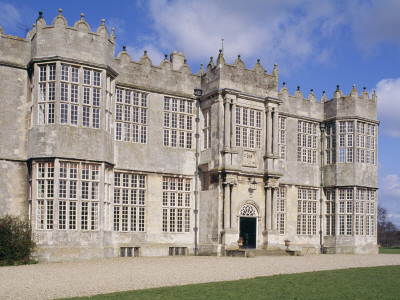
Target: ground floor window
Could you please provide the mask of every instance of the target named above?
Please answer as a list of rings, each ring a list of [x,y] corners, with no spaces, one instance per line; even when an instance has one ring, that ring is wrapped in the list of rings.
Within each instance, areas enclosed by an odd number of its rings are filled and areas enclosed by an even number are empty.
[[[145,232],[145,215],[146,193],[146,175],[127,173],[115,172],[114,177],[114,186],[113,209],[113,227],[114,231],[120,231],[125,232],[130,231]]]
[[[277,230],[279,234],[284,234],[285,232],[286,209],[286,188],[285,186],[281,186],[276,190],[277,192],[277,208],[276,206],[277,216],[276,220],[277,222]]]
[[[335,235],[335,230],[336,210],[336,201],[335,203],[336,197],[336,191],[334,190],[329,190],[327,191],[326,192],[326,235]]]
[[[191,179],[179,177],[169,177],[163,176],[162,217],[162,232],[190,232],[191,196]]]
[[[316,235],[317,229],[317,189],[309,189],[299,188],[298,191],[297,229],[297,234],[306,235]]]

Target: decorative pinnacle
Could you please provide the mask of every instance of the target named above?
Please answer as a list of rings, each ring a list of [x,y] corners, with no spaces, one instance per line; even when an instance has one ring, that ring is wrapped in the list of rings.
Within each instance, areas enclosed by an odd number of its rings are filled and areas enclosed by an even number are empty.
[[[283,82],[283,86],[287,85],[286,84],[286,82]]]
[[[300,91],[300,86],[297,86],[297,90]]]
[[[222,54],[222,49],[219,49],[219,54]]]
[[[80,16],[81,16],[81,20],[84,20],[84,13],[81,13]]]
[[[123,51],[126,51],[126,46],[124,44],[123,48]]]
[[[60,9],[62,8],[58,9],[59,13],[59,15],[62,15],[62,9]]]
[[[339,90],[339,85],[337,85],[337,90]]]
[[[113,26],[111,29],[112,33],[114,33],[114,29],[115,30]]]
[[[210,60],[213,60],[213,57],[211,55]]]
[[[201,63],[201,67],[203,67],[203,63]]]
[[[260,63],[260,59],[257,59],[257,63]]]
[[[274,68],[276,68],[277,67],[277,63],[274,63]]]
[[[325,91],[323,91],[323,94],[325,94]]]
[[[239,55],[238,53],[238,59],[242,58],[241,57],[240,53]]]
[[[355,89],[355,84],[352,85],[353,89]]]
[[[167,59],[168,58],[168,54],[165,54],[165,59]]]
[[[103,26],[104,24],[105,26],[105,19],[103,19],[101,21]]]
[[[184,63],[185,65],[187,60],[185,59],[184,59]]]
[[[313,89],[311,89],[310,92],[313,93]]]
[[[147,56],[147,50],[144,50],[144,55]]]
[[[363,87],[363,90],[366,91],[366,87]]]
[[[43,12],[41,11],[39,11],[39,18],[42,18]]]

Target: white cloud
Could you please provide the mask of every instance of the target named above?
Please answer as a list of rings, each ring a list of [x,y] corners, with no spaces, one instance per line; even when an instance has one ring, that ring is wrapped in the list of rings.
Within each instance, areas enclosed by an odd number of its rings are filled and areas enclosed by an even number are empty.
[[[287,65],[300,64],[309,59],[319,55],[319,61],[328,63],[331,52],[328,44],[320,43],[321,40],[327,39],[332,43],[339,38],[336,29],[347,24],[346,11],[341,11],[334,3],[326,1],[319,2],[317,6],[311,1],[304,1],[300,3],[287,0],[277,1],[256,1],[222,0],[218,1],[206,0],[202,1],[186,0],[152,0],[149,5],[154,24],[154,28],[158,35],[158,42],[165,48],[176,47],[172,50],[181,51],[191,59],[204,59],[210,56],[215,56],[221,46],[221,39],[224,38],[224,51],[226,62],[231,63],[236,59],[237,54],[241,54],[243,59],[250,58],[251,62],[247,67],[252,67],[256,62],[256,58],[260,58],[271,66],[276,61],[284,61]]]
[[[383,177],[379,181],[379,196],[378,198],[379,204],[386,208],[391,219],[391,221],[400,227],[400,176],[397,174],[389,174]]]
[[[21,23],[21,16],[17,8],[10,4],[2,2],[0,2],[0,24],[3,28],[3,29],[6,35],[7,34],[7,30],[14,30],[18,28],[18,23]]]
[[[380,130],[383,134],[394,137],[400,137],[400,120],[399,116],[400,108],[400,77],[395,79],[384,79],[379,82],[376,87],[376,92],[378,96],[378,119],[383,120],[380,126]]]
[[[386,195],[389,196],[400,197],[400,176],[396,174],[389,174],[385,176],[380,184],[381,189],[381,193]]]

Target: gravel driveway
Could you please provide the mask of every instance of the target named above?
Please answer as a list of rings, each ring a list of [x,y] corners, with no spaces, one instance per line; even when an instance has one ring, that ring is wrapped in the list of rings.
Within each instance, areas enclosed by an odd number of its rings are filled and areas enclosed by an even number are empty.
[[[120,258],[75,262],[44,264],[31,265],[12,267],[0,267],[0,299],[51,299],[63,297],[83,296],[146,288],[218,281],[232,280],[287,273],[295,273],[311,271],[390,265],[400,265],[400,255],[320,255],[271,257],[273,256],[249,258],[217,257],[164,257]]]

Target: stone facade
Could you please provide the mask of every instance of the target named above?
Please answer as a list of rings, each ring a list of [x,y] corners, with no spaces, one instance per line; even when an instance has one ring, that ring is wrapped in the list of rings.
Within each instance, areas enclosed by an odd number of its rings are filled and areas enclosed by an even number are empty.
[[[114,56],[115,35],[106,28],[103,21],[96,31],[92,31],[82,16],[71,28],[61,12],[48,26],[40,13],[33,29],[25,39],[6,35],[0,27],[0,120],[1,124],[0,137],[0,214],[27,215],[31,221],[39,259],[43,261],[59,261],[105,257],[202,254],[207,255],[224,255],[226,250],[237,249],[239,237],[247,248],[284,249],[284,240],[290,239],[290,249],[311,253],[376,253],[377,167],[377,100],[375,94],[370,98],[365,89],[361,94],[354,88],[344,96],[338,86],[331,100],[324,95],[318,101],[312,91],[306,99],[299,89],[291,96],[284,85],[278,89],[278,66],[268,73],[259,62],[251,69],[246,68],[240,57],[232,64],[226,63],[221,50],[215,63],[212,57],[205,70],[201,67],[197,74],[192,73],[182,53],[173,52],[158,65],[154,64],[145,52],[138,62],[132,61],[125,49]],[[196,87],[202,89],[202,95],[196,99],[193,92]]]

